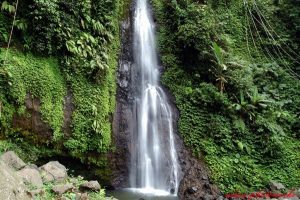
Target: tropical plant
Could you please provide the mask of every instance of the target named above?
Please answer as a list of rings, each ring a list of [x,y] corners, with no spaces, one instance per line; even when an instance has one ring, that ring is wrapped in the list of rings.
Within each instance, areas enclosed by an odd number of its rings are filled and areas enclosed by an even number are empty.
[[[262,111],[262,110],[267,108],[272,102],[273,101],[267,100],[265,96],[259,94],[257,89],[255,86],[250,92],[246,92],[246,98],[243,92],[240,93],[240,98],[238,99],[236,98],[238,102],[231,105],[230,108],[232,108],[243,116],[247,116],[250,120],[253,120],[258,111]]]
[[[10,14],[14,14],[16,10],[15,6],[11,4],[10,5],[7,1],[3,1],[1,6],[1,10],[4,11],[6,11]]]
[[[223,50],[217,43],[213,42],[212,49],[216,60],[212,60],[212,61],[215,65],[211,71],[214,75],[215,75],[219,90],[222,94],[225,89],[225,84],[227,83],[226,76],[225,72],[226,72],[228,68],[227,64],[225,60],[225,53]]]

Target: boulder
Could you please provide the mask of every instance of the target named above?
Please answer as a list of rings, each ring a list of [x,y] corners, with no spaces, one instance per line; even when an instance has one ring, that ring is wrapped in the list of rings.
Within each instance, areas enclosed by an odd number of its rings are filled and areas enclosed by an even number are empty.
[[[86,193],[76,193],[75,199],[78,200],[88,200],[89,198],[88,199],[88,194]]]
[[[206,200],[213,200],[214,198],[214,196],[212,195],[206,194],[203,199]]]
[[[279,191],[285,189],[284,185],[280,183],[273,181],[272,180],[269,184],[270,190],[273,191]]]
[[[224,200],[224,197],[223,196],[219,196],[216,200]]]
[[[2,155],[0,159],[10,167],[16,170],[18,170],[26,166],[26,165],[23,160],[18,157],[13,151],[10,151],[6,152]]]
[[[198,189],[195,187],[189,187],[187,191],[189,194],[193,194],[197,192]]]
[[[57,194],[60,195],[61,195],[67,192],[72,190],[74,188],[72,184],[65,184],[63,185],[56,185],[52,187],[52,191]]]
[[[119,200],[113,197],[106,197],[105,200]],[[140,198],[139,200],[144,200]]]
[[[30,200],[30,198],[26,192],[26,187],[22,180],[19,176],[17,176],[13,169],[10,168],[7,164],[0,160],[0,199],[3,200]]]
[[[206,175],[202,175],[202,180],[208,180],[208,176]]]
[[[99,191],[101,189],[100,185],[98,181],[88,181],[90,182],[86,182],[82,184],[79,186],[80,190],[86,191],[84,190]]]
[[[35,170],[39,171],[39,169],[37,165],[33,164],[29,164],[25,166],[25,168],[32,169],[37,169]]]
[[[39,168],[41,172],[42,178],[44,183],[55,182],[60,182],[64,181],[67,177],[67,169],[61,164],[57,161],[51,161],[44,165]]]
[[[44,195],[45,191],[42,189],[38,189],[34,190],[31,190],[26,193],[28,194],[32,197],[31,198],[35,199],[37,196],[41,196]]]
[[[295,193],[298,197],[299,199],[300,197],[300,189],[299,189],[298,190],[297,189]]]
[[[76,193],[75,200],[80,200],[81,199],[81,195],[83,194],[80,193]]]
[[[83,193],[82,195],[81,193],[80,200],[88,200],[89,198],[88,199],[88,194],[87,193]]]
[[[43,185],[42,179],[40,174],[38,170],[36,169],[28,168],[24,168],[19,171],[16,172],[18,176],[22,178],[25,184],[30,185],[31,185],[37,188],[41,188]]]

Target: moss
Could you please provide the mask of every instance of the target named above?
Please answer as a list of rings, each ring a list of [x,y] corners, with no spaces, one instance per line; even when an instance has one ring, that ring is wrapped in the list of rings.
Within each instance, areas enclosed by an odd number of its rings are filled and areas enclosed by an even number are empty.
[[[33,163],[37,161],[40,157],[44,157],[49,156],[60,154],[61,152],[57,150],[49,148],[46,147],[48,146],[40,145],[36,145],[28,142],[21,138],[15,137],[17,138],[11,139],[6,138],[4,141],[4,138],[0,139],[0,155],[5,152],[8,151],[13,151],[23,160],[27,163]]]
[[[112,35],[113,41],[106,44],[106,46],[101,42],[104,36],[100,36],[96,34],[102,46],[104,45],[107,53],[107,61],[108,68],[95,75],[86,76],[86,71],[79,73],[73,72],[64,60],[71,55],[63,50],[66,47],[64,41],[68,40],[69,35],[64,35],[58,41],[45,41],[43,36],[32,42],[26,33],[31,30],[25,30],[19,42],[31,47],[36,41],[40,45],[45,43],[49,49],[55,49],[59,48],[61,52],[52,52],[53,55],[63,54],[58,57],[45,57],[23,52],[19,49],[10,50],[9,59],[5,68],[10,76],[8,80],[1,82],[1,89],[0,93],[1,99],[1,130],[3,138],[23,138],[36,144],[41,142],[39,137],[33,133],[24,130],[20,135],[20,130],[12,129],[12,121],[13,115],[17,113],[29,117],[24,104],[26,95],[29,94],[41,100],[41,110],[43,121],[49,124],[54,133],[52,141],[46,141],[44,145],[50,144],[67,153],[88,163],[98,164],[102,166],[104,162],[100,162],[91,154],[104,154],[112,149],[111,138],[112,129],[111,124],[112,114],[115,109],[116,81],[116,71],[120,46],[120,40],[119,19],[125,15],[125,8],[130,1],[117,1],[113,2],[97,2],[93,8],[94,14],[100,15],[101,21],[106,21],[109,15],[109,23],[106,23],[108,32]],[[72,115],[71,129],[72,133],[69,135],[64,135],[62,129],[64,116],[63,107],[66,94],[68,88],[71,92],[73,97],[74,111]],[[58,10],[46,2],[44,6],[49,7],[50,11],[56,14],[59,12],[69,17],[73,17],[71,13],[65,12],[65,10]],[[82,25],[77,18],[72,18],[68,26],[75,30],[79,30]],[[57,32],[62,30],[52,30],[44,33],[61,37]],[[47,15],[48,10],[40,10],[37,6],[36,14]],[[28,8],[24,7],[19,16],[28,17],[33,17],[23,15],[28,12]],[[64,18],[59,21],[53,21],[53,23],[65,23]],[[43,53],[42,49],[30,49],[39,53]],[[90,5],[90,2],[83,2],[84,5]],[[3,51],[0,56],[3,60],[4,53]],[[76,4],[74,8],[82,6]],[[43,28],[44,24],[37,24]],[[32,27],[31,22],[27,26]],[[104,16],[102,11],[107,12]],[[107,7],[112,8],[107,11]],[[75,11],[81,12],[80,9]],[[61,43],[57,45],[56,42]],[[87,29],[86,32],[91,30]]]
[[[84,159],[84,153],[91,152],[104,153],[111,150],[112,118],[112,114],[115,110],[116,80],[116,73],[118,57],[118,53],[120,48],[120,44],[118,16],[121,13],[117,12],[113,22],[115,30],[116,28],[115,39],[112,44],[109,45],[109,54],[108,65],[109,67],[107,71],[101,78],[98,84],[93,83],[83,76],[71,75],[73,76],[66,75],[73,92],[75,108],[72,118],[73,135],[65,142],[65,146],[69,149],[72,155]],[[93,127],[96,122],[97,128]],[[93,159],[93,163],[98,162]],[[119,8],[121,10],[121,4]]]
[[[59,69],[59,66],[57,60],[53,58],[45,58],[33,56],[32,54],[24,54],[16,50],[10,50],[8,57],[7,64],[5,67],[6,71],[10,74],[9,82],[10,84],[9,91],[6,91],[11,99],[14,106],[19,114],[25,114],[25,99],[27,94],[29,94],[40,99],[41,103],[41,108],[40,108],[42,115],[44,121],[49,124],[53,131],[54,140],[57,140],[61,138],[63,134],[61,129],[63,124],[63,109],[64,97],[66,93],[66,88],[64,79]],[[5,120],[11,119],[12,113],[10,110],[10,116],[7,116]],[[0,55],[3,60],[4,52]],[[6,121],[6,127],[10,127]]]
[[[292,61],[285,57],[286,65],[282,64],[282,60],[275,55],[271,58],[266,51],[266,44],[268,40],[261,27],[256,31],[253,26],[247,27],[249,22],[245,14],[249,12],[245,7],[243,1],[210,1],[206,4],[191,0],[166,2],[159,0],[153,0],[154,9],[158,24],[158,42],[165,71],[163,75],[163,83],[168,87],[175,97],[177,106],[180,112],[179,123],[179,131],[188,147],[194,152],[195,156],[204,156],[207,163],[212,173],[212,180],[225,192],[238,192],[247,193],[265,188],[270,180],[276,180],[283,183],[290,188],[299,187],[299,166],[300,162],[299,151],[299,140],[296,136],[295,131],[298,109],[294,108],[299,105],[299,81],[294,79],[288,72],[285,65],[292,66]],[[222,48],[226,60],[230,62],[226,71],[222,75],[226,80],[224,93],[219,92],[217,88],[217,78],[214,73],[214,53],[211,47],[212,42],[217,42]],[[256,1],[259,7],[267,18],[278,23],[277,17],[274,13],[274,4],[270,1]],[[287,33],[284,29],[284,24],[279,23],[274,27],[281,33]],[[265,108],[257,107],[259,98],[266,100]],[[254,5],[249,5],[250,12],[255,13]],[[250,36],[250,32],[255,35],[254,44]],[[259,32],[262,38],[257,37]],[[292,41],[293,37],[287,40]]]

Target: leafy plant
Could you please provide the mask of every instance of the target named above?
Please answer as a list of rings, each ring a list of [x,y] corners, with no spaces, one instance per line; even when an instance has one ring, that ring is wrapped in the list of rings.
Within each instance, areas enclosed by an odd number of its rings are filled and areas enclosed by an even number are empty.
[[[215,64],[214,70],[212,72],[216,77],[217,78],[216,80],[218,83],[218,88],[222,94],[225,89],[225,83],[227,83],[226,76],[224,72],[227,71],[228,67],[226,64],[224,55],[224,51],[221,48],[221,47],[217,45],[218,44],[214,42],[213,45],[213,51],[217,62],[213,61]]]
[[[10,5],[7,1],[3,1],[1,6],[1,10],[6,11],[11,14],[14,14],[16,10],[15,6],[11,4]]]

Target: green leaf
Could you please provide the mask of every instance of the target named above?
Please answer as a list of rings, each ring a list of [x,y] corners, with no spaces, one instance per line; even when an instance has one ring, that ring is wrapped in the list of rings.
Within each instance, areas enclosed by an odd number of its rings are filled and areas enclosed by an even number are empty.
[[[7,1],[3,1],[1,8],[1,10],[7,10],[8,6],[9,5]]]
[[[243,143],[239,141],[237,143],[240,150],[243,151],[244,147]]]
[[[215,42],[213,42],[213,47],[214,53],[218,63],[221,65],[223,64],[222,59],[222,50],[219,45]]]

